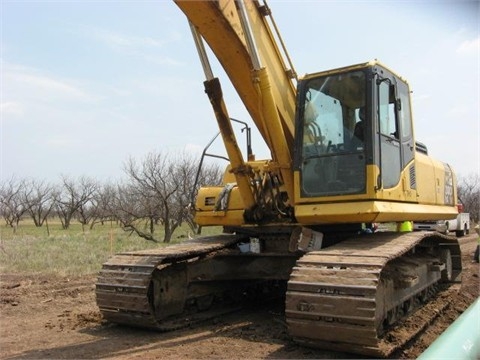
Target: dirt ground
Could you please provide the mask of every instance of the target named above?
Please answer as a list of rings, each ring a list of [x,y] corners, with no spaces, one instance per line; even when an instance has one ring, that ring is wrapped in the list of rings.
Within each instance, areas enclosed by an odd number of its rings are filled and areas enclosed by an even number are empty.
[[[104,323],[96,306],[94,290],[95,276],[76,278],[63,278],[36,276],[21,276],[14,274],[0,274],[0,359],[89,359],[93,358],[138,359],[154,358],[171,359],[239,359],[243,358],[254,359],[359,358],[345,353],[336,353],[302,347],[292,342],[287,334],[282,303],[248,309],[186,329],[168,333],[152,332]],[[479,264],[471,262],[476,242],[474,234],[460,239],[463,255],[463,281],[460,289],[441,293],[430,303],[430,314],[435,313],[435,319],[411,341],[390,357],[395,358],[417,358],[479,295]],[[415,329],[417,321],[402,323],[398,328],[397,334],[407,334]],[[423,313],[417,312],[413,316],[422,317]]]

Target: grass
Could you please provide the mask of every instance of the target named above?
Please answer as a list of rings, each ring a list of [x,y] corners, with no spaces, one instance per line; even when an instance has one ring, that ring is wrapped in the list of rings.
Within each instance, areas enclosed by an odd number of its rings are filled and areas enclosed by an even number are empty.
[[[62,276],[79,276],[97,273],[100,269],[103,262],[116,253],[126,251],[148,249],[165,246],[168,244],[150,242],[125,232],[113,223],[97,224],[91,231],[87,226],[83,232],[81,224],[74,222],[68,230],[63,230],[59,221],[49,222],[48,233],[46,226],[38,228],[27,221],[22,221],[16,231],[4,225],[0,226],[0,273],[40,274],[54,274]],[[171,244],[180,242],[188,237],[190,229],[186,226],[176,230],[173,236]],[[207,235],[220,232],[220,228],[205,228],[202,235]],[[162,233],[159,227],[157,236],[162,239]]]

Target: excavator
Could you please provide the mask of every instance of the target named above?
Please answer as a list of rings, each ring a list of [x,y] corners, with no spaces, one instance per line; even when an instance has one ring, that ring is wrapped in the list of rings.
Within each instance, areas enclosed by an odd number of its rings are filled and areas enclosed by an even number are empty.
[[[246,303],[277,296],[285,298],[285,316],[289,334],[294,341],[307,346],[379,357],[389,356],[395,349],[381,340],[393,325],[427,303],[440,287],[461,281],[461,257],[458,239],[435,232],[400,232],[390,225],[404,222],[456,218],[456,177],[451,167],[430,157],[426,146],[415,140],[409,86],[406,80],[377,60],[309,74],[298,79],[267,2],[252,0],[227,0],[205,1],[174,0],[188,20],[206,79],[204,83],[229,159],[222,185],[200,187],[194,205],[196,223],[201,226],[222,226],[223,234],[202,237],[162,248],[117,254],[103,264],[96,283],[96,300],[103,317],[111,322],[161,331],[173,330],[219,316]],[[245,159],[239,147],[218,78],[214,76],[205,47],[206,43],[223,68],[271,153],[271,159],[258,160],[251,154]],[[371,224],[385,224],[380,232]]]

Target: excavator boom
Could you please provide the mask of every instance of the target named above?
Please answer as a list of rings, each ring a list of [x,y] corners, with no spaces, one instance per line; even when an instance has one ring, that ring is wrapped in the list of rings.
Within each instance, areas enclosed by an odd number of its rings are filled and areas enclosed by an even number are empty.
[[[230,0],[210,1],[189,1],[175,0],[176,4],[185,14],[189,21],[207,43],[224,69],[247,109],[260,133],[270,149],[274,148],[273,142],[276,140],[271,137],[270,128],[262,114],[262,99],[257,86],[258,79],[254,78],[253,70],[259,70],[258,66],[268,68],[269,73],[272,84],[272,91],[289,149],[293,149],[295,102],[296,91],[292,78],[292,69],[287,68],[266,18],[271,13],[266,5],[260,5],[258,1],[247,0],[244,6],[257,51],[260,56],[260,64],[255,64],[247,45],[248,40],[247,34],[242,25],[239,2]]]

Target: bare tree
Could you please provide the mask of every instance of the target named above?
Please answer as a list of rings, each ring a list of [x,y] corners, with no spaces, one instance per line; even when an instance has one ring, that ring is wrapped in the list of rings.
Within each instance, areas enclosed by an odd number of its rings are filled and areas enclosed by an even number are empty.
[[[197,161],[184,153],[177,156],[167,157],[160,153],[150,153],[139,163],[133,159],[129,159],[125,165],[125,171],[129,178],[130,182],[129,186],[122,188],[123,194],[117,194],[118,202],[123,204],[122,212],[124,219],[120,220],[125,228],[150,241],[159,241],[155,234],[155,224],[161,224],[164,229],[163,242],[169,243],[174,232],[189,215],[189,206],[195,177]]]
[[[458,189],[458,194],[460,202],[464,205],[464,211],[470,213],[471,219],[477,223],[479,222],[480,214],[480,175],[477,173],[473,173],[465,177],[459,178]]]
[[[63,229],[68,229],[72,220],[81,207],[83,207],[90,201],[98,186],[97,182],[87,177],[81,177],[77,182],[65,176],[62,176],[62,183],[58,189],[54,194],[55,209],[61,221]]]
[[[53,199],[53,186],[41,180],[32,179],[25,182],[26,186],[30,191],[23,193],[24,201],[27,205],[27,212],[33,220],[36,227],[41,227],[44,223],[51,212],[54,204]]]
[[[191,225],[192,216],[191,205],[192,192],[195,191],[194,187],[195,178],[197,170],[197,160],[185,154],[174,159],[175,163],[171,171],[173,181],[170,188],[176,188],[176,192],[172,193],[170,201],[165,201],[164,208],[166,212],[162,218],[166,232],[172,234],[184,221],[188,223],[191,228],[194,229]]]
[[[26,187],[26,181],[23,179],[18,179],[13,177],[0,185],[0,213],[5,220],[7,225],[15,229],[18,227],[19,222],[24,214],[28,211],[28,205],[25,200],[31,190]]]
[[[74,214],[75,219],[82,225],[82,230],[84,231],[85,230],[85,226],[89,224],[91,222],[93,222],[96,216],[96,209],[97,205],[95,201],[94,200],[94,194],[92,194],[91,198],[84,202],[80,204],[79,205],[77,210]]]
[[[109,183],[107,183],[100,186],[97,191],[93,195],[91,202],[91,212],[92,210],[90,225],[91,230],[95,224],[100,223],[102,224],[106,221],[114,219],[114,212],[113,212],[116,193],[116,186]]]
[[[114,200],[111,204],[111,211],[119,222],[124,230],[129,232],[134,233],[148,241],[159,242],[154,233],[154,226],[155,220],[158,216],[153,216],[152,213],[154,199],[148,196],[138,184],[132,183],[127,184],[122,184],[118,185],[116,193],[114,195]]]

